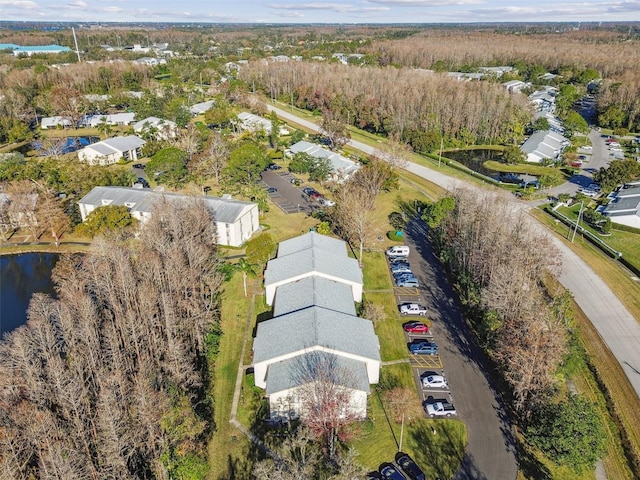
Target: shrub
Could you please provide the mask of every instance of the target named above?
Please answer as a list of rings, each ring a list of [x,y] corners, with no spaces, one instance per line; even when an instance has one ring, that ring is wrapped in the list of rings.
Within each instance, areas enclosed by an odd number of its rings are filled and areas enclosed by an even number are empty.
[[[387,237],[391,240],[397,242],[402,242],[404,239],[402,232],[397,230],[392,230],[394,231],[390,231],[387,233]]]

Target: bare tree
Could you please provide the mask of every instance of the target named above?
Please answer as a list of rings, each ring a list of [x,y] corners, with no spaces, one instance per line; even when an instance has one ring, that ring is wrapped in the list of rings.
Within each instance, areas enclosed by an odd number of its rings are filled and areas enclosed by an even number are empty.
[[[295,358],[295,363],[291,373],[294,384],[298,386],[295,394],[298,398],[301,419],[303,423],[321,442],[326,451],[329,458],[333,459],[337,458],[337,450],[338,442],[347,438],[347,426],[359,418],[360,409],[366,408],[366,398],[365,405],[358,405],[353,394],[357,389],[357,375],[339,356],[319,351],[314,351]]]
[[[202,140],[202,136],[198,131],[196,127],[190,124],[186,128],[181,130],[173,142],[175,146],[187,153],[189,161],[193,156],[193,155],[199,151]]]
[[[423,412],[422,407],[414,389],[402,387],[397,387],[386,391],[383,394],[384,401],[392,413],[394,421],[401,423],[403,416],[408,423],[412,421],[423,417]]]
[[[51,194],[45,193],[41,193],[39,196],[36,214],[39,224],[43,230],[49,230],[58,246],[60,237],[65,231],[69,229],[71,225],[69,217],[66,215],[61,201]]]
[[[322,133],[327,136],[331,144],[332,149],[340,148],[350,141],[350,135],[347,128],[346,120],[337,113],[328,109],[326,109],[323,113],[322,121],[320,125]]]
[[[229,157],[229,147],[223,136],[218,131],[211,135],[211,136],[202,153],[195,157],[189,164],[189,168],[195,175],[204,179],[208,178],[213,174],[216,184],[220,185],[220,176],[227,165]]]
[[[398,134],[391,134],[387,140],[373,153],[373,157],[389,164],[394,170],[407,167],[408,163],[408,157],[413,153],[413,149],[408,143],[402,142]]]

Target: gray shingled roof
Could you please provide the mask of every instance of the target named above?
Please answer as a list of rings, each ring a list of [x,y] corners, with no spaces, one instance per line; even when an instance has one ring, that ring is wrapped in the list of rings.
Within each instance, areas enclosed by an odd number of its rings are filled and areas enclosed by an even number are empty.
[[[355,305],[351,287],[346,284],[315,276],[311,276],[300,280],[279,286],[276,291],[273,315],[278,316],[313,306],[317,306],[351,315],[356,315]]]
[[[316,355],[312,354],[304,354],[296,357],[271,364],[268,368],[266,394],[269,395],[296,387],[301,385],[301,379],[300,370],[305,368],[304,365],[311,365],[316,359]],[[331,358],[331,366],[336,374],[335,382],[340,385],[369,393],[370,392],[369,381],[365,362],[326,353],[324,354]]]
[[[640,216],[640,186],[633,186],[626,189],[620,189],[613,200],[604,208],[603,213],[612,217],[624,215],[636,215]]]
[[[314,232],[307,232],[309,233],[280,242],[278,248],[278,257],[280,257],[311,248],[318,248],[330,251],[335,254],[347,256],[346,244],[344,241]]]
[[[357,260],[346,256],[337,255],[333,252],[318,248],[311,248],[278,257],[269,261],[265,273],[265,287],[300,275],[311,274],[327,275],[350,282],[359,284],[363,283],[362,273]]]
[[[320,307],[312,307],[270,319],[258,324],[256,337],[254,341],[254,364],[317,346],[321,346],[341,352],[348,353],[375,360],[380,361],[379,343],[371,321]]]
[[[109,205],[117,205],[134,204],[131,211],[147,212],[151,213],[154,203],[163,195],[168,199],[184,199],[189,197],[177,194],[156,192],[146,189],[140,189],[124,187],[102,186],[94,188],[77,203],[82,204],[101,206],[106,204],[102,200],[110,200]],[[203,199],[207,205],[216,221],[226,223],[233,223],[249,209],[254,205],[254,203],[216,197],[196,197]]]
[[[345,173],[350,173],[360,168],[359,164],[336,153],[330,151],[318,145],[305,141],[300,141],[290,147],[289,150],[295,154],[296,153],[304,152],[315,158],[328,158],[334,171],[341,171]]]

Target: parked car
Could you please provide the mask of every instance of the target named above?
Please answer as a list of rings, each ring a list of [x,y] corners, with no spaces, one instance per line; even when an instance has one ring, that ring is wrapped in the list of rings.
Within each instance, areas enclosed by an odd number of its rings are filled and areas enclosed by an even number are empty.
[[[392,257],[388,259],[391,266],[396,265],[404,264],[406,265],[410,265],[409,260],[405,257]]]
[[[366,474],[366,479],[369,480],[384,480],[384,477],[381,476],[379,472],[377,472],[373,471]]]
[[[589,190],[592,190],[598,192],[601,190],[601,186],[599,184],[595,183],[591,183],[588,187]]]
[[[384,479],[397,480],[408,480],[393,464],[389,463],[384,463],[380,466],[379,471]]]
[[[270,187],[267,189],[267,193],[276,193],[277,191],[278,190],[274,187]]]
[[[418,281],[416,277],[411,273],[404,273],[402,274],[394,277],[396,283],[401,282],[412,281],[412,280],[417,282]]]
[[[397,277],[402,275],[405,274],[411,274],[413,273],[410,267],[406,265],[402,264],[403,265],[399,265],[392,267],[391,271],[393,276],[397,278]]]
[[[279,165],[275,163],[269,164],[267,168],[270,170],[280,170],[282,167]]]
[[[409,303],[407,304],[400,305],[400,313],[403,315],[422,315],[422,316],[426,315],[427,311],[426,307],[420,304],[416,303]]]
[[[395,246],[390,248],[386,251],[386,255],[390,257],[408,257],[409,255],[410,250],[408,246]]]
[[[581,193],[586,196],[592,198],[596,196],[597,196],[598,192],[592,190],[586,189],[580,189],[580,193]]]
[[[330,207],[335,205],[335,202],[331,200],[329,200],[325,198],[322,198],[318,200],[320,204],[320,205]]]
[[[585,145],[579,148],[582,148],[580,149],[587,150],[592,150],[592,146],[590,145]]]
[[[437,374],[434,372],[425,372],[421,378],[423,387],[428,388],[441,388],[445,389],[449,387],[444,376]]]
[[[455,406],[445,400],[428,400],[425,404],[424,408],[426,413],[432,418],[437,417],[450,417],[457,414]]]
[[[409,344],[409,350],[412,354],[417,355],[434,355],[438,354],[438,346],[433,342],[425,341],[422,341]]]
[[[428,333],[429,330],[427,325],[421,322],[415,321],[407,323],[403,326],[403,328],[407,333],[417,333],[424,334]]]
[[[316,191],[315,191],[309,195],[309,198],[314,201],[318,201],[324,197],[322,194]]]
[[[142,169],[146,168],[145,167],[145,165],[140,163],[136,163],[138,164],[133,164],[133,168]]]
[[[313,193],[317,191],[311,187],[304,187],[302,190],[302,191],[306,196],[310,196]]]
[[[401,279],[396,281],[396,286],[399,287],[413,288],[417,288],[419,287],[419,283],[417,279],[413,278],[408,278],[410,279]]]
[[[142,177],[138,177],[137,181],[135,183],[141,184],[143,187],[144,188],[149,188],[149,184],[147,180],[146,179]]]
[[[302,184],[302,180],[301,180],[298,178],[295,177],[290,179],[290,183],[296,186],[298,186]]]
[[[403,452],[398,452],[395,457],[395,461],[402,471],[409,479],[414,480],[426,480],[426,476],[424,472],[420,469],[413,459],[407,454]]]

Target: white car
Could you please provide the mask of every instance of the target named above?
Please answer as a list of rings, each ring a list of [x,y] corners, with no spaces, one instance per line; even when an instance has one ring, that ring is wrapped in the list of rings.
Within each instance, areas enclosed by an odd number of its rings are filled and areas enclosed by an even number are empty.
[[[598,194],[595,191],[586,189],[583,189],[579,192],[586,196],[592,198],[596,196]]]
[[[590,145],[585,145],[581,147],[579,147],[583,150],[590,150],[588,151],[592,150],[592,146]]]
[[[422,377],[422,383],[423,387],[428,388],[441,388],[445,389],[449,387],[446,380],[442,375],[435,374],[431,372],[427,372],[425,376]]]
[[[400,313],[403,315],[418,315],[425,316],[427,313],[427,309],[420,304],[414,303],[409,304],[404,304],[400,306]]]

